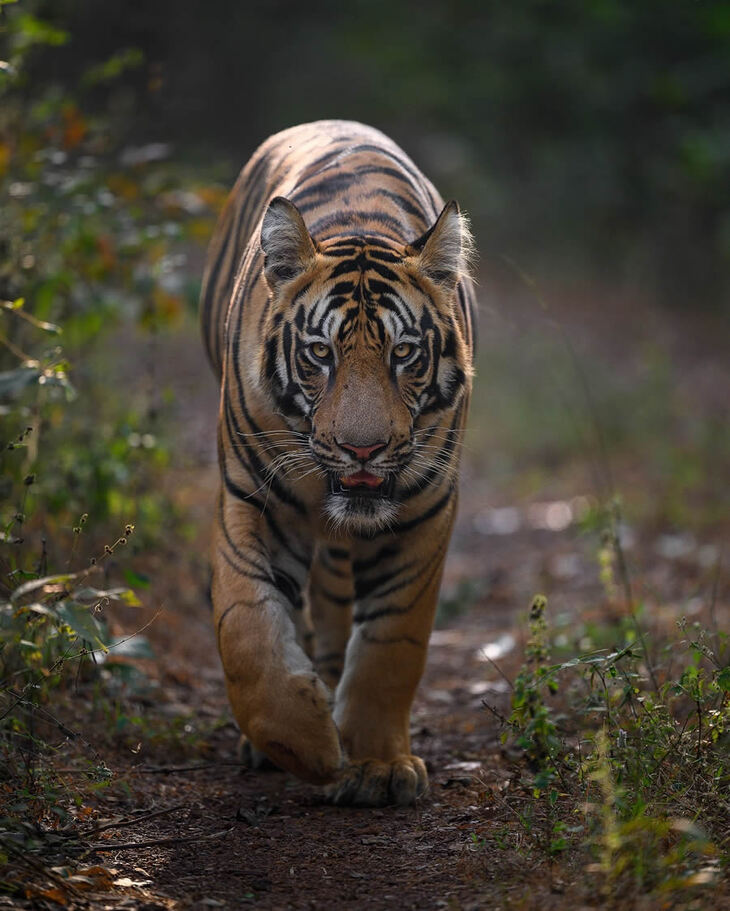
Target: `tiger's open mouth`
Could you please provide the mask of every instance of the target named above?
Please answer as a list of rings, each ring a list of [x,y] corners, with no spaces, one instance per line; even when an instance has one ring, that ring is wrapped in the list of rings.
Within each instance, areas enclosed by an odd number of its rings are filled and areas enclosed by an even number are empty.
[[[366,470],[362,469],[350,475],[338,475],[330,472],[330,490],[331,494],[344,495],[351,498],[388,498],[392,496],[395,483],[394,475],[383,477],[372,474]]]

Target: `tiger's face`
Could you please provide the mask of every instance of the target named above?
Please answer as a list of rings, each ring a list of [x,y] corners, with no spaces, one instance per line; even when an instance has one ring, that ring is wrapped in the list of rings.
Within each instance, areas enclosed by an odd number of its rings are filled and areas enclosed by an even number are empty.
[[[457,409],[471,375],[468,352],[455,317],[457,286],[462,271],[467,234],[456,203],[448,204],[432,228],[408,247],[374,238],[339,238],[317,245],[311,238],[297,209],[280,197],[272,202],[262,225],[262,245],[265,255],[265,273],[272,297],[261,369],[264,381],[291,429],[307,435],[309,454],[328,479],[324,511],[336,523],[364,533],[390,524],[397,514],[399,495],[426,479],[430,435],[446,413]]]

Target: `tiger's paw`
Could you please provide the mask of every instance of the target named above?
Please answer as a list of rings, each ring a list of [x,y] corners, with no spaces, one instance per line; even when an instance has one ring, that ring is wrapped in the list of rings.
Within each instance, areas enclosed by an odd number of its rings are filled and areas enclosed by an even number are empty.
[[[310,783],[323,784],[335,780],[343,764],[343,757],[339,734],[330,713],[329,694],[320,680],[314,674],[292,675],[267,689],[267,698],[246,726],[252,746],[257,753],[263,753],[277,766]]]
[[[334,783],[327,788],[326,795],[331,802],[337,805],[368,806],[377,807],[389,805],[407,806],[412,804],[425,793],[428,787],[428,777],[425,765],[417,756],[402,754],[389,761],[371,759],[350,761]]]

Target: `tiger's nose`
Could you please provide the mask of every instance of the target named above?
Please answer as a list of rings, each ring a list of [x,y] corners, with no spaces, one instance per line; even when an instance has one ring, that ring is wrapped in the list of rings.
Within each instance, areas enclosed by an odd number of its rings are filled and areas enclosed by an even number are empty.
[[[382,442],[364,446],[341,442],[337,440],[338,446],[353,455],[359,460],[364,462],[384,449],[387,445],[388,441]]]

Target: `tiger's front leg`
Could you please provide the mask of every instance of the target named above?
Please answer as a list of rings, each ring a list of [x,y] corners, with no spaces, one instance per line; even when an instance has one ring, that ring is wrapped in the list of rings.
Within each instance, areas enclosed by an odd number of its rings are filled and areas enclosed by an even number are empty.
[[[376,564],[364,576],[356,577],[356,588],[372,591],[359,599],[354,616],[354,629],[348,646],[344,674],[336,693],[335,715],[349,762],[328,792],[334,803],[362,805],[410,804],[427,789],[428,778],[424,762],[410,751],[410,710],[425,664],[429,639],[437,602],[449,532],[440,536],[441,543],[429,549],[423,559],[408,559],[411,543],[405,544],[393,558],[367,561]]]
[[[214,572],[212,589],[215,626],[229,700],[240,729],[256,749],[262,751],[279,766],[305,780],[320,784],[332,780],[343,763],[338,732],[331,716],[328,690],[314,671],[310,661],[296,640],[296,629],[291,617],[294,607],[270,562],[260,529],[261,515],[226,492],[223,496],[214,534],[212,559]]]

